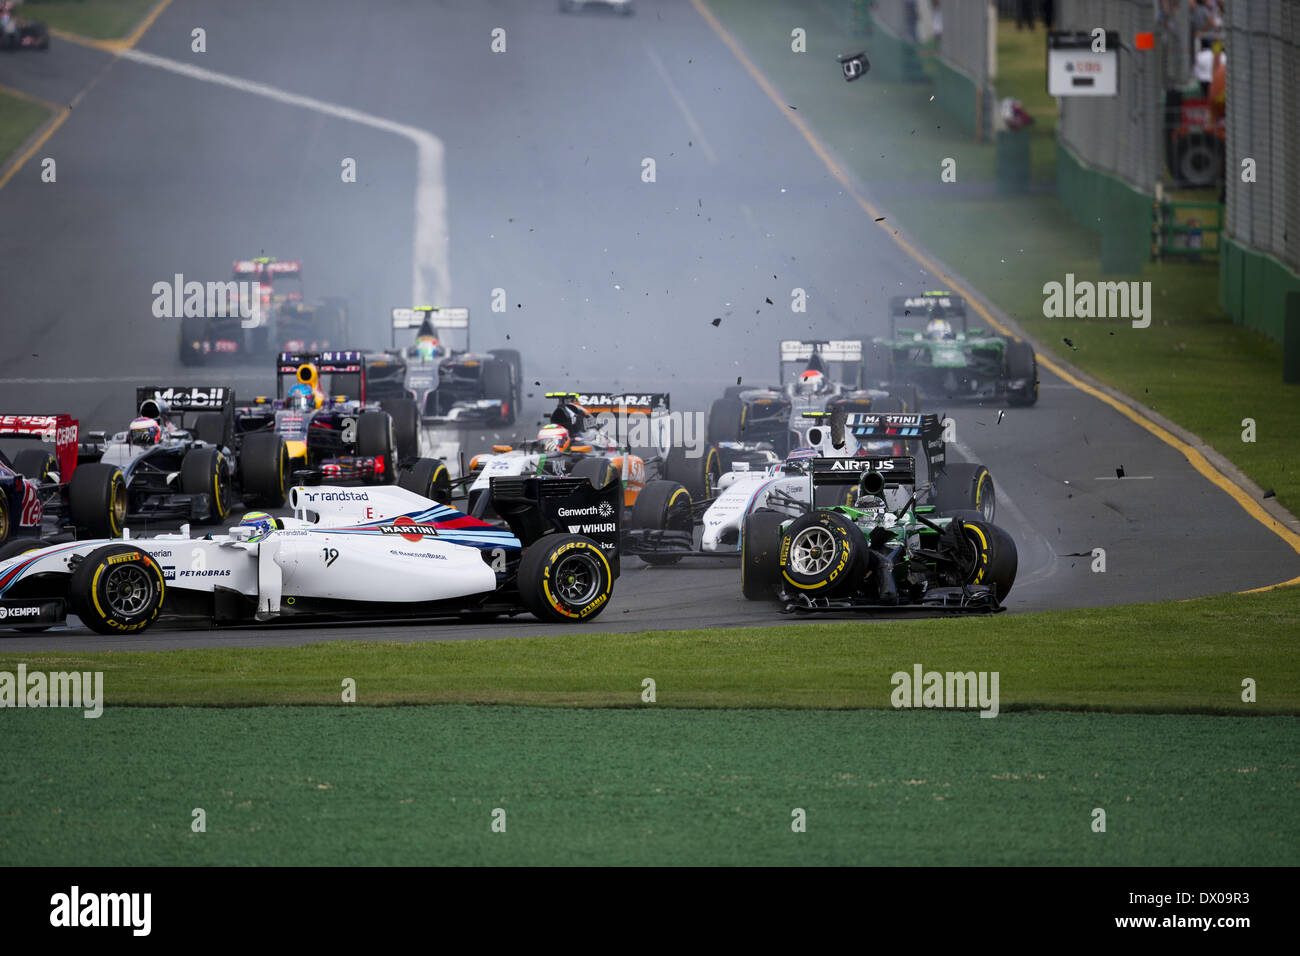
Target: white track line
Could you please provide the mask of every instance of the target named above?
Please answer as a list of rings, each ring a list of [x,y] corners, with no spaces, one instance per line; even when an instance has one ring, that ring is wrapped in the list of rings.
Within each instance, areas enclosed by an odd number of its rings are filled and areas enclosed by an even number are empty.
[[[265,84],[231,76],[170,59],[133,49],[120,51],[117,55],[134,62],[316,112],[400,136],[415,144],[417,151],[417,180],[414,209],[415,223],[412,302],[445,304],[451,300],[444,167],[444,146],[439,138],[424,130],[368,114],[358,110],[287,92]]]
[[[709,163],[716,165],[718,161],[717,157],[698,122],[697,122],[671,78],[664,64],[651,47],[647,44],[646,52],[659,73],[675,104],[680,112]]]

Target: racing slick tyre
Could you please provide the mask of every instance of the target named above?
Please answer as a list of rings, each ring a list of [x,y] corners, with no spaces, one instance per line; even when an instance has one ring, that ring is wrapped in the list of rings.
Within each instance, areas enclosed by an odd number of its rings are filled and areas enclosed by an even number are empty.
[[[816,511],[796,518],[781,538],[778,565],[782,579],[796,590],[812,597],[831,597],[851,590],[863,576],[868,544],[861,530],[845,515],[831,511]]]
[[[452,494],[452,487],[448,469],[442,461],[437,459],[420,458],[408,469],[403,470],[399,475],[398,486],[444,505],[450,505]]]
[[[1223,161],[1223,150],[1217,139],[1208,133],[1195,133],[1181,138],[1175,144],[1174,173],[1184,187],[1209,187],[1216,183],[1222,171]]]
[[[996,512],[996,494],[992,477],[985,465],[955,462],[947,464],[934,481],[931,499],[926,503],[934,506],[941,513],[971,510],[979,512],[985,521],[993,522]]]
[[[209,523],[221,522],[229,515],[232,504],[232,478],[228,461],[219,449],[214,447],[195,447],[188,450],[182,460],[180,476],[180,487],[183,494],[207,494],[213,503]]]
[[[710,445],[701,457],[691,458],[684,447],[676,446],[671,448],[664,464],[664,477],[667,481],[679,483],[684,486],[693,502],[702,502],[713,497],[722,473],[721,458],[717,446]]]
[[[568,623],[594,618],[607,606],[613,585],[613,570],[598,544],[586,537],[572,534],[547,534],[528,546],[521,556],[517,577],[519,594],[524,607],[541,621]]]
[[[126,544],[110,544],[97,549],[85,557],[72,573],[68,590],[71,609],[89,628],[100,634],[118,634],[135,633],[146,629],[157,617],[166,594],[162,569],[148,553]]]
[[[25,477],[43,482],[49,480],[51,473],[58,472],[59,468],[58,461],[54,454],[40,448],[26,448],[18,452],[13,458],[13,469]]]
[[[870,406],[871,412],[884,413],[901,413],[905,411],[905,403],[903,399],[891,395],[887,397],[872,400]]]
[[[589,458],[578,461],[569,473],[570,477],[587,478],[595,491],[600,491],[621,480],[618,469],[608,459],[600,458]]]
[[[1007,344],[1006,357],[1008,379],[1027,379],[1031,384],[1024,389],[1007,393],[1008,404],[1014,406],[1032,406],[1038,400],[1039,394],[1038,370],[1035,354],[1031,345],[1023,341],[1013,341]]]
[[[654,480],[647,482],[637,497],[629,521],[629,528],[659,531],[667,530],[684,532],[688,535],[693,534],[692,496],[687,488],[674,480]],[[638,557],[648,565],[671,565],[680,561],[681,555],[639,553]]]
[[[393,484],[397,474],[397,460],[393,430],[393,420],[386,412],[364,412],[358,417],[356,431],[356,454],[361,457],[373,457],[384,461],[384,469],[378,484]]]
[[[380,402],[380,407],[392,418],[394,439],[399,460],[404,461],[419,457],[420,416],[418,406],[411,399],[387,399]]]
[[[94,463],[79,466],[73,474],[68,487],[69,518],[79,533],[91,538],[120,537],[124,528],[127,510],[127,490],[123,473],[117,466],[103,463]]]
[[[1000,604],[1004,601],[1013,586],[1018,567],[1018,554],[1014,541],[1006,531],[990,522],[963,518],[962,532],[972,549],[964,565],[965,580],[968,584],[989,586]]]
[[[788,516],[773,511],[759,510],[746,516],[742,524],[741,543],[741,585],[743,597],[752,601],[772,601],[778,598],[781,579],[778,557],[781,542],[780,525]]]
[[[227,423],[226,416],[219,412],[202,412],[195,417],[192,433],[198,440],[217,446],[224,446],[228,444],[227,437]]]
[[[290,471],[290,462],[287,445],[282,436],[269,432],[252,432],[244,437],[238,462],[240,486],[243,494],[260,507],[278,508],[283,507],[287,490]]]
[[[744,404],[739,398],[724,398],[713,401],[710,409],[707,428],[707,441],[711,446],[722,442],[740,442],[744,430],[745,410]]]
[[[0,546],[0,561],[2,561],[35,551],[49,546],[46,542],[38,538],[24,537],[12,539]],[[34,625],[32,626],[14,627],[13,629],[22,633],[38,633],[48,630],[49,625]],[[3,510],[3,500],[0,498],[0,510]]]
[[[499,400],[503,403],[502,408],[501,424],[506,425],[513,424],[516,416],[515,399],[515,387],[512,381],[512,369],[510,364],[503,360],[491,360],[484,364],[482,375],[483,394],[486,399]]]
[[[514,402],[517,407],[522,401],[523,378],[522,373],[522,360],[521,353],[514,349],[490,349],[489,354],[508,363],[513,368],[513,378],[515,389]]]
[[[723,399],[738,399],[743,392],[752,388],[752,386],[741,384],[725,387]]]
[[[182,318],[179,339],[179,358],[183,366],[194,366],[202,364],[204,359],[203,344],[207,337],[207,320],[200,316],[187,316]]]

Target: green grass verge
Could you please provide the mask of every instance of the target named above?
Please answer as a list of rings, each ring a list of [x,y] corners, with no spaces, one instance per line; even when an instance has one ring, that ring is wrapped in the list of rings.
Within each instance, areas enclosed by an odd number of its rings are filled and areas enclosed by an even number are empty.
[[[786,0],[709,0],[709,5],[805,121],[909,232],[1013,317],[1049,351],[1146,404],[1209,442],[1294,513],[1300,510],[1300,387],[1281,383],[1282,348],[1265,337],[1234,325],[1218,304],[1218,269],[1215,263],[1171,262],[1147,265],[1139,279],[1152,281],[1153,321],[1148,329],[1134,330],[1129,322],[1044,319],[1042,285],[1072,272],[1080,279],[1103,280],[1098,236],[1076,224],[1052,195],[992,196],[987,187],[994,181],[994,147],[967,138],[931,98],[928,84],[886,84],[873,75],[853,84],[844,83],[824,56],[845,46],[844,30],[824,8]],[[1054,107],[1045,90],[1042,30],[1020,33],[1003,25],[999,35],[999,96],[1016,96],[1036,118],[1032,161],[1041,172]],[[810,54],[791,54],[788,37],[791,22],[807,28]],[[944,157],[957,159],[958,184],[941,184],[938,176]],[[1242,419],[1257,422],[1257,442],[1242,442]],[[878,290],[865,290],[869,308],[879,313],[886,305]]]
[[[0,168],[4,165],[19,148],[50,117],[50,112],[39,104],[23,98],[0,92]]]
[[[918,712],[712,711],[603,711],[452,707],[349,709],[306,708],[115,710],[94,721],[70,711],[14,711],[5,716],[6,773],[0,779],[0,858],[10,865],[717,865],[739,864],[1186,865],[1283,865],[1297,862],[1296,719],[1019,713],[986,720],[970,714]],[[1106,833],[1091,831],[1094,808],[1106,811]],[[795,808],[806,813],[806,833],[791,831]],[[495,809],[505,810],[505,833],[490,829]],[[192,831],[195,807],[205,812],[206,832]]]
[[[21,11],[25,16],[45,22],[51,27],[92,39],[117,39],[127,36],[159,0],[26,0]]]
[[[179,705],[342,704],[344,679],[354,679],[358,704],[447,703],[524,704],[563,707],[642,707],[642,680],[656,681],[657,708],[889,708],[892,675],[921,663],[927,671],[998,671],[1001,709],[1040,708],[1172,713],[1300,714],[1300,660],[1293,637],[1300,632],[1300,587],[1256,595],[1229,595],[1192,601],[978,618],[883,622],[845,621],[768,628],[415,643],[328,643],[298,647],[214,649],[148,652],[0,654],[0,671],[103,670],[105,705]],[[1241,681],[1248,676],[1258,682],[1258,702],[1241,702]]]

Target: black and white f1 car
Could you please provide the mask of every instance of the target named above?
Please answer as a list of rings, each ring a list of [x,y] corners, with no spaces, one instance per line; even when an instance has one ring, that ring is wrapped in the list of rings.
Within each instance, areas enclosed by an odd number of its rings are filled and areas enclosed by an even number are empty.
[[[512,424],[516,419],[522,396],[522,360],[518,350],[501,348],[479,353],[471,352],[469,308],[418,307],[392,309],[392,330],[416,328],[416,340],[402,352],[394,350],[405,362],[407,395],[416,402],[426,423],[486,426]]]
[[[400,487],[295,486],[291,491],[292,519],[253,514],[228,532],[195,539],[180,534],[128,540],[88,540],[39,548],[0,562],[0,626],[39,630],[63,623],[70,612],[99,634],[136,634],[162,619],[188,620],[214,625],[291,620],[419,619],[464,616],[477,620],[527,612],[544,621],[576,623],[592,619],[607,608],[618,573],[617,487],[596,490],[582,478],[499,478],[491,484],[492,505],[507,527],[487,523]],[[613,509],[611,532],[571,533],[577,517]]]
[[[148,386],[136,388],[138,415],[125,430],[110,435],[91,433],[81,447],[81,459],[120,469],[126,484],[126,518],[176,520],[199,523],[223,521],[243,498],[269,508],[283,505],[289,479],[289,458],[285,442],[276,434],[238,436],[234,435],[234,393],[224,386]]]
[[[862,378],[863,343],[859,340],[815,341],[784,340],[780,344],[780,382],[776,387],[728,386],[723,397],[712,402],[708,422],[708,440],[721,446],[725,468],[733,457],[754,450],[769,450],[782,459],[793,449],[808,446],[807,431],[813,423],[802,416],[806,412],[829,411],[842,406],[846,411],[917,412],[915,390],[909,387],[897,391],[865,387]]]

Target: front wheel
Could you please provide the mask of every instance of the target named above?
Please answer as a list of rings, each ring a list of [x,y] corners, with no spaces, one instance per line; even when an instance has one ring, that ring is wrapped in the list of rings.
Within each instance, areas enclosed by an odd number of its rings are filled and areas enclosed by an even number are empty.
[[[520,560],[517,580],[521,603],[538,619],[547,622],[569,623],[588,620],[602,612],[608,603],[613,588],[613,572],[599,545],[581,535],[565,534],[550,534],[543,537],[526,548]]]
[[[452,487],[448,470],[441,460],[436,459],[420,458],[410,468],[401,472],[398,482],[400,487],[441,504],[450,505],[452,494]]]
[[[741,584],[743,597],[752,601],[770,601],[777,599],[780,582],[780,569],[778,557],[781,541],[780,527],[786,516],[776,512],[759,510],[746,516],[742,524],[741,543]]]
[[[1000,527],[989,522],[962,517],[962,533],[971,550],[963,562],[963,577],[967,584],[989,586],[999,603],[1005,601],[1014,583],[1018,568],[1018,553],[1014,542],[1009,533]]]
[[[166,593],[162,569],[148,553],[125,544],[111,544],[95,550],[79,563],[69,582],[69,597],[73,612],[92,630],[101,634],[128,634],[142,631],[152,624],[159,614]]]
[[[843,593],[860,574],[861,565],[868,550],[867,543],[861,530],[845,515],[831,511],[816,511],[796,518],[782,537],[778,559],[781,576],[785,582],[799,591],[812,596],[825,597]]]
[[[262,507],[278,508],[283,506],[287,489],[289,470],[289,457],[286,443],[280,435],[270,432],[251,432],[244,437],[239,458],[240,483],[242,492],[252,498],[253,502]]]
[[[115,538],[122,535],[127,513],[128,498],[126,485],[122,470],[114,465],[103,463],[92,463],[80,466],[73,472],[68,488],[69,516],[78,533],[90,538],[105,537]]]
[[[194,447],[187,451],[182,461],[180,476],[181,491],[188,495],[207,494],[213,503],[209,521],[220,522],[230,514],[232,500],[232,483],[229,462],[221,451],[214,447]]]
[[[670,530],[684,532],[689,536],[693,530],[691,496],[687,489],[675,481],[655,480],[647,483],[638,496],[629,521],[630,528],[660,531]],[[680,561],[682,555],[642,553],[638,555],[645,563],[653,565],[670,565]]]
[[[383,472],[377,475],[377,484],[391,484],[395,481],[397,463],[392,419],[386,412],[363,412],[357,420],[356,435],[356,454],[361,457],[371,457],[383,461]]]

